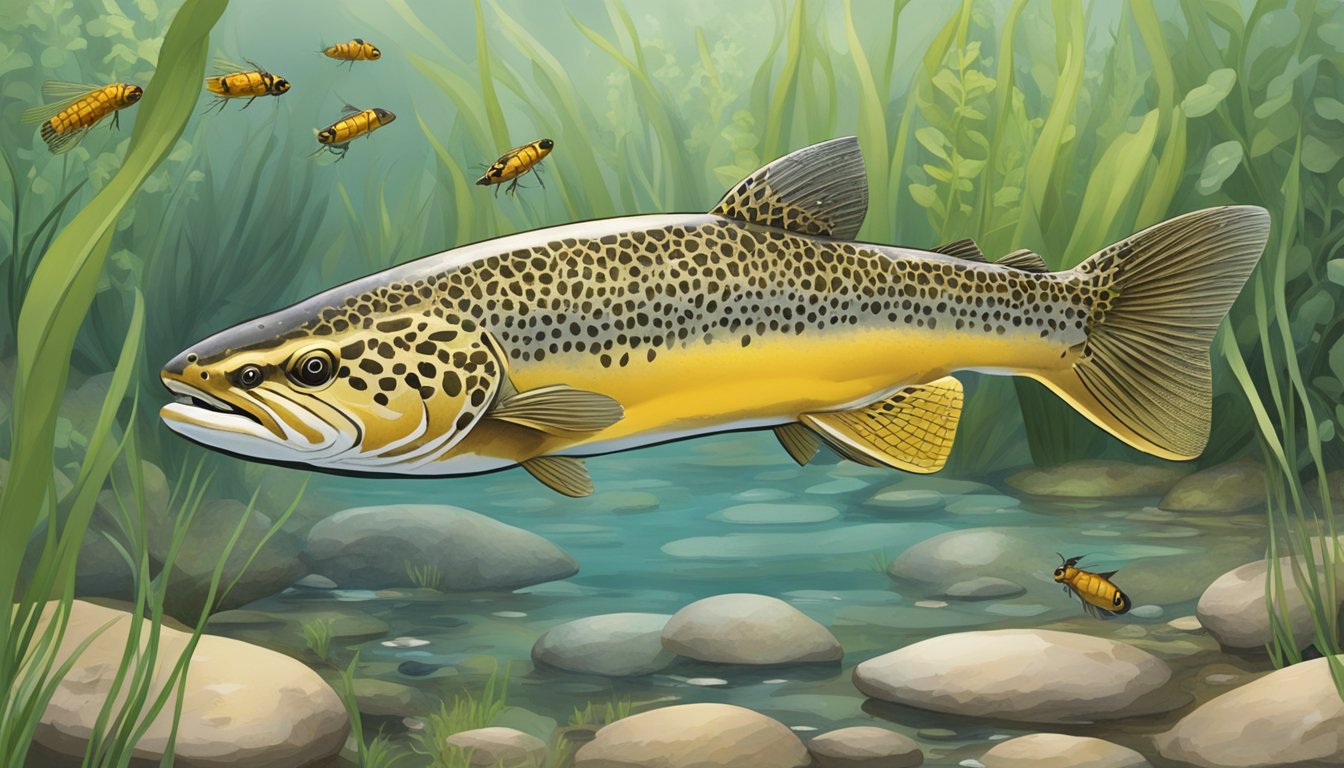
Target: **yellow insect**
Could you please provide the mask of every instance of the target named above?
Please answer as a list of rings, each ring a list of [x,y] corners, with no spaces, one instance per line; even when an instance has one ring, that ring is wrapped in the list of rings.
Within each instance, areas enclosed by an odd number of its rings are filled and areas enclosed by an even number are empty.
[[[389,111],[381,108],[362,109],[346,104],[343,109],[346,116],[317,132],[317,140],[321,146],[313,154],[326,150],[338,155],[338,161],[344,157],[352,140],[370,134],[374,131],[394,121],[397,117]]]
[[[78,144],[90,128],[109,115],[113,116],[112,128],[119,127],[118,111],[136,104],[144,94],[140,86],[123,83],[115,83],[103,86],[55,81],[46,81],[42,87],[42,95],[51,102],[27,110],[20,116],[23,123],[42,123],[39,133],[53,155],[68,151]]]
[[[217,108],[222,109],[229,99],[242,98],[248,99],[244,109],[257,98],[263,96],[279,96],[287,92],[292,85],[285,78],[272,74],[250,60],[246,63],[253,68],[249,70],[237,64],[222,60],[216,63],[220,69],[231,70],[226,73],[209,77],[205,81],[207,90],[216,97],[206,109]]]
[[[356,38],[348,42],[337,43],[323,49],[322,53],[328,57],[343,62],[347,62],[352,66],[355,61],[375,61],[381,59],[381,51],[375,46],[360,38]]]
[[[1062,584],[1067,592],[1076,596],[1081,600],[1085,612],[1100,618],[1127,613],[1132,606],[1130,599],[1110,580],[1117,571],[1095,573],[1080,569],[1077,565],[1083,556],[1065,559],[1061,554],[1061,566],[1055,569],[1053,576],[1055,582]]]
[[[493,163],[475,183],[482,186],[501,185],[505,182],[511,182],[506,191],[512,195],[517,188],[519,177],[530,171],[537,171],[537,180],[544,189],[544,184],[539,173],[541,160],[549,154],[555,145],[550,138],[543,138],[510,150]],[[500,189],[496,186],[496,196]]]

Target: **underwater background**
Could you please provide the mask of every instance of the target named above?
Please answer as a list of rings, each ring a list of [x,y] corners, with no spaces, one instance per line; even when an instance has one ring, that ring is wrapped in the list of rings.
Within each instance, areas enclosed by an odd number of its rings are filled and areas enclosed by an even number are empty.
[[[1037,765],[1046,758],[986,754],[1013,738],[1043,732],[1101,738],[1159,765],[1271,765],[1344,760],[1344,740],[1323,748],[1307,724],[1344,730],[1338,612],[1344,581],[1336,517],[1344,490],[1344,7],[1335,2],[822,2],[443,2],[4,0],[0,5],[0,148],[7,170],[0,206],[0,452],[8,457],[0,518],[0,591],[15,608],[0,621],[0,753],[8,765],[133,764],[248,765],[859,765],[802,743],[858,725],[886,729],[890,765]],[[1274,224],[1268,249],[1214,344],[1214,432],[1204,456],[1189,464],[1152,460],[1108,437],[1034,382],[963,374],[967,403],[948,470],[926,477],[855,465],[828,452],[799,468],[766,431],[720,435],[589,460],[597,494],[563,499],[518,469],[475,477],[405,480],[327,476],[245,462],[188,444],[160,424],[158,368],[190,342],[338,283],[457,245],[558,223],[626,214],[708,210],[731,183],[792,149],[855,134],[867,163],[871,204],[859,239],[924,248],[971,236],[991,258],[1029,247],[1061,270],[1128,234],[1181,213],[1227,203],[1265,206]],[[48,80],[142,85],[144,100],[57,157],[21,118]],[[215,56],[254,61],[292,83],[289,93],[206,114],[201,82]],[[1093,619],[1051,579],[1059,554],[1111,571],[1135,605],[1124,617]],[[541,173],[508,196],[472,182],[503,151],[544,136],[556,141]],[[398,115],[336,163],[313,138],[349,104]],[[708,724],[673,714],[644,726],[670,740],[659,748],[604,725],[699,702],[737,705],[772,720],[719,709]],[[708,744],[730,731],[762,749],[676,763],[677,739]],[[347,66],[320,55],[325,45],[358,37],[379,45],[381,59]],[[499,733],[450,745],[450,735],[493,725],[534,738]],[[698,604],[701,599],[742,593],[778,599]],[[87,637],[87,654],[61,666]],[[1104,759],[1075,751],[1076,766]]]

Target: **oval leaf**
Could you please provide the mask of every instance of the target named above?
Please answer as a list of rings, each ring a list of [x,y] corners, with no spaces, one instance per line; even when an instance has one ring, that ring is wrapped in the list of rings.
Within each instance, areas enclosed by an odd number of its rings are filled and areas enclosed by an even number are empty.
[[[1184,99],[1182,106],[1188,117],[1200,117],[1213,111],[1226,97],[1230,92],[1236,80],[1235,69],[1225,68],[1212,72],[1205,83],[1191,90]]]
[[[1243,149],[1238,141],[1227,141],[1212,147],[1208,153],[1196,187],[1201,194],[1210,195],[1217,191],[1239,166],[1243,158]]]

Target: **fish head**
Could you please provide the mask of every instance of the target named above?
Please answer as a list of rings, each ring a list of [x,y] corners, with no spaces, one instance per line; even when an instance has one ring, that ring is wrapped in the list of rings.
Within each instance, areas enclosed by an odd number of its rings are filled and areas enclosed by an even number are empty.
[[[304,322],[286,316],[304,305],[234,327],[191,346],[163,367],[160,379],[176,399],[161,408],[161,417],[169,428],[200,444],[250,459],[285,464],[304,464],[325,470],[414,474],[450,450],[490,408],[504,377],[502,359],[492,341],[470,321],[424,311],[377,315],[362,310],[374,302],[360,302],[326,309]]]

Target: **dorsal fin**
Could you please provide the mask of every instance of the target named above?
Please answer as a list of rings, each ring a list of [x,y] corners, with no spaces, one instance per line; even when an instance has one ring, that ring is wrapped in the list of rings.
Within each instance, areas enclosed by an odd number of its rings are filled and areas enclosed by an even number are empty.
[[[844,137],[800,149],[759,169],[728,190],[710,213],[749,223],[802,233],[844,239],[855,238],[866,214],[868,202],[868,187],[864,164],[856,137]]]
[[[953,443],[963,401],[962,387],[957,379],[949,376],[928,383],[904,387],[886,399],[858,409],[848,411],[802,414],[799,421],[815,430],[845,457],[871,466],[884,465],[916,473],[934,473],[944,466]]]
[[[972,261],[989,262],[974,240],[970,238],[965,238],[933,248],[932,252]]]
[[[999,259],[996,264],[1030,272],[1046,273],[1051,270],[1040,255],[1028,249],[1021,249],[1012,252]]]

